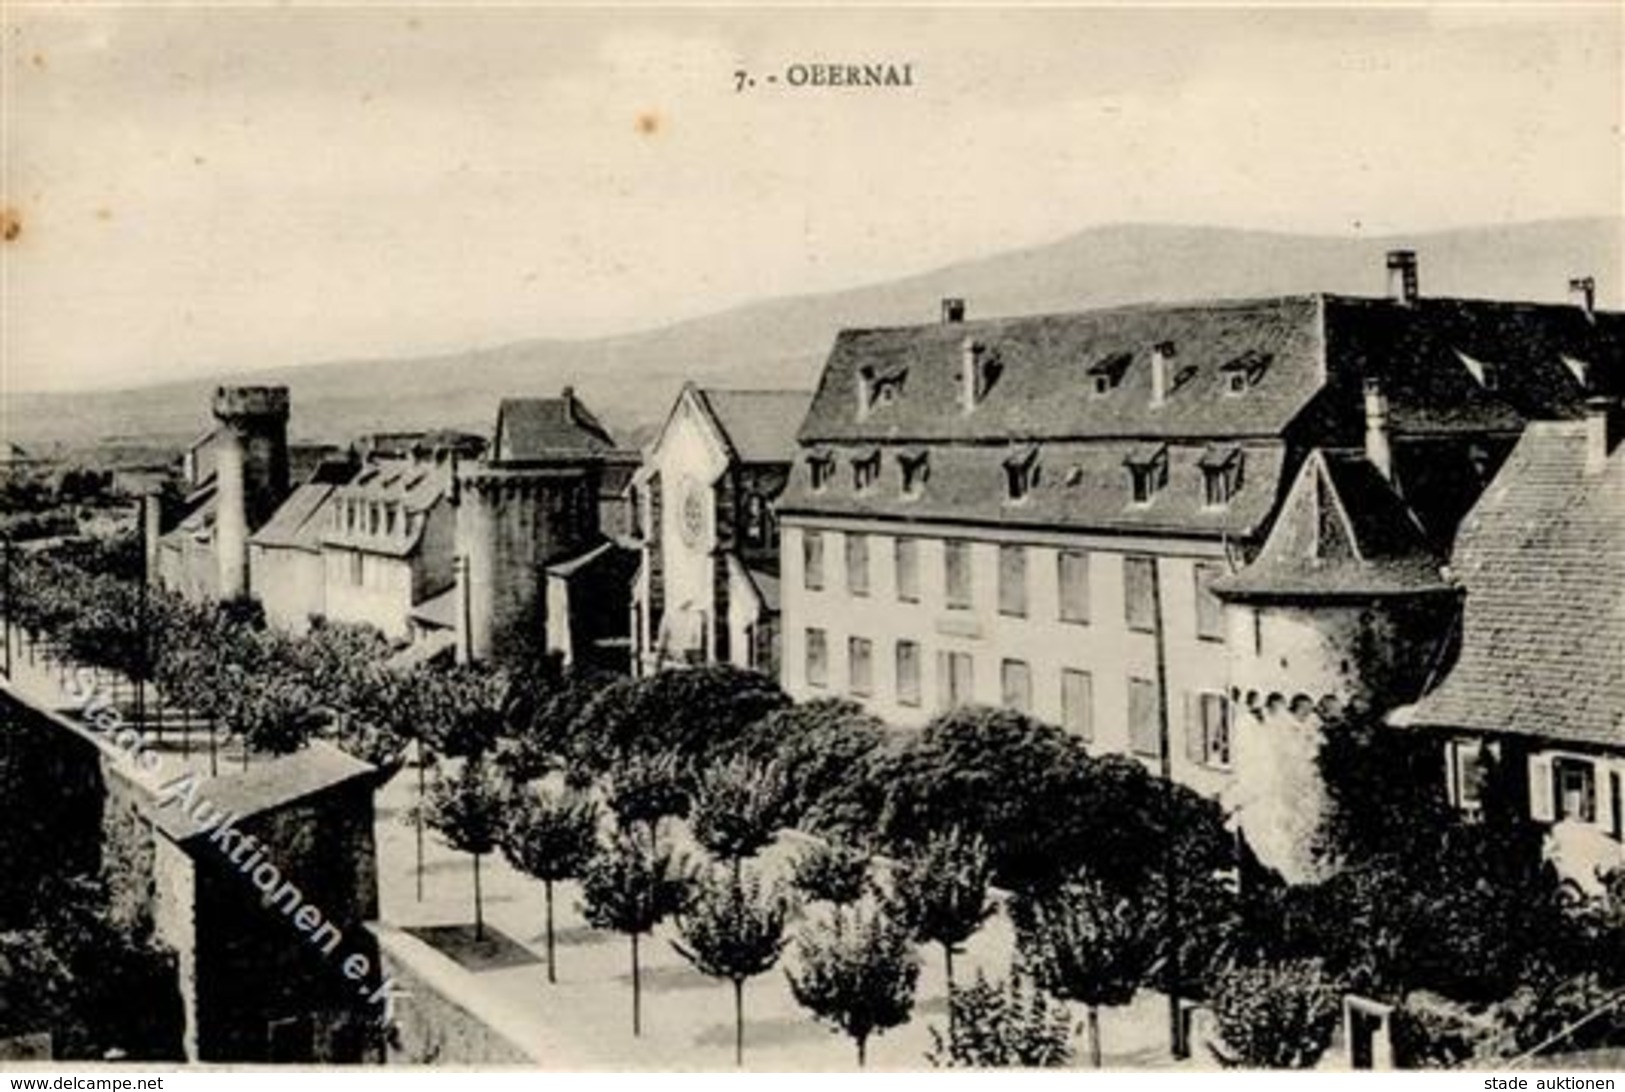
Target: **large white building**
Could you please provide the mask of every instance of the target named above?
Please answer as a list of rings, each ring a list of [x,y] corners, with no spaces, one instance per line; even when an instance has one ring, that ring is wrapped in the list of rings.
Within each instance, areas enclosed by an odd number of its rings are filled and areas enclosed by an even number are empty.
[[[1072,314],[966,321],[962,302],[945,300],[941,322],[916,327],[849,330],[838,336],[799,436],[800,450],[778,508],[782,529],[783,684],[794,697],[849,696],[892,723],[915,725],[966,702],[1010,706],[1064,726],[1102,751],[1136,754],[1205,792],[1224,793],[1232,778],[1236,710],[1228,646],[1238,638],[1211,586],[1258,554],[1288,487],[1316,448],[1353,452],[1402,494],[1428,544],[1444,543],[1530,418],[1579,415],[1588,391],[1584,364],[1610,355],[1614,324],[1584,301],[1548,306],[1421,297],[1413,254],[1389,255],[1389,295],[1370,299],[1321,295],[1117,308]]]

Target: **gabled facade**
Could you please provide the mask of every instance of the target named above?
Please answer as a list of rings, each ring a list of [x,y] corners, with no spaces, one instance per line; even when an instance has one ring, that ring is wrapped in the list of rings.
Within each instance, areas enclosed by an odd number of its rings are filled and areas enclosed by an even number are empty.
[[[1338,490],[1394,489],[1426,542],[1442,544],[1529,419],[1578,414],[1591,384],[1615,380],[1621,334],[1620,317],[1573,306],[1419,298],[1412,257],[1398,254],[1399,277],[1389,298],[1302,296],[969,321],[956,305],[932,326],[844,331],[837,339],[799,436],[800,450],[778,508],[782,526],[783,684],[794,697],[850,696],[893,723],[921,724],[936,712],[969,702],[1013,707],[1064,726],[1101,750],[1134,754],[1205,791],[1220,793],[1233,781],[1235,708],[1227,649],[1236,638],[1213,586],[1260,554],[1285,494],[1317,447],[1364,452],[1369,472],[1323,457],[1311,480],[1330,474]]]
[[[807,392],[715,390],[686,384],[630,487],[640,558],[631,596],[636,670],[643,674],[680,664],[727,662],[777,674],[779,658],[779,544],[774,502],[782,490],[795,455],[795,431],[807,411]]]
[[[1441,741],[1441,774],[1453,803],[1470,815],[1483,808],[1487,778],[1494,772],[1513,805],[1536,821],[1552,824],[1552,850],[1571,877],[1585,886],[1596,886],[1599,869],[1625,866],[1625,541],[1625,454],[1618,401],[1598,398],[1587,421],[1533,424],[1463,525],[1452,557],[1452,570],[1465,591],[1459,654],[1424,697],[1389,717],[1397,729],[1429,731]]]

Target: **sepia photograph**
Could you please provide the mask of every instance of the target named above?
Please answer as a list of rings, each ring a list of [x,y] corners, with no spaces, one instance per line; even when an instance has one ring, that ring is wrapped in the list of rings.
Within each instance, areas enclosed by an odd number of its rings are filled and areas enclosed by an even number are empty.
[[[1625,1054],[1625,3],[652,4],[0,1],[0,1078],[16,1089],[160,1092],[242,1079],[534,1081],[598,1090],[607,1074],[874,1073],[915,1085],[941,1072],[1066,1070],[1111,1089],[1145,1077],[1240,1087],[1266,1069],[1373,1084],[1395,1070],[1460,1089],[1617,1089]]]

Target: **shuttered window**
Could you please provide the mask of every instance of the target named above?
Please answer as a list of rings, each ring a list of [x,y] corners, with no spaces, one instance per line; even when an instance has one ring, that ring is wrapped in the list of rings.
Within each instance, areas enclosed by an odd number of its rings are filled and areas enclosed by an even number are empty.
[[[805,632],[806,676],[809,686],[824,687],[828,685],[828,652],[826,631],[820,628],[808,628]]]
[[[845,536],[845,555],[847,574],[848,592],[855,596],[863,597],[869,595],[869,563],[868,540],[865,535],[849,532]]]
[[[896,647],[897,702],[902,705],[916,707],[921,703],[921,677],[920,646],[914,641],[898,641]]]
[[[1228,769],[1231,762],[1231,730],[1229,716],[1229,703],[1223,694],[1209,692],[1186,695],[1185,713],[1186,739],[1186,759],[1195,764],[1217,769]]]
[[[868,638],[852,637],[848,643],[849,667],[849,690],[855,696],[867,696],[872,693],[873,681],[873,664],[872,643]]]
[[[803,531],[803,542],[804,586],[807,590],[821,590],[824,586],[824,544],[822,534],[817,531]]]
[[[1007,544],[999,546],[999,609],[1001,614],[1014,617],[1025,617],[1027,613],[1027,551],[1025,546]]]
[[[1032,704],[1032,689],[1031,668],[1026,662],[1013,659],[1004,659],[1001,664],[1001,689],[1002,703],[1006,708],[1023,713],[1030,713]]]
[[[1123,559],[1125,611],[1125,620],[1129,628],[1136,631],[1150,632],[1154,629],[1155,609],[1153,588],[1155,559],[1147,557],[1127,557]]]
[[[967,541],[949,541],[944,543],[945,591],[947,606],[952,609],[969,609],[973,602],[971,547]]]
[[[1225,638],[1224,617],[1222,603],[1210,589],[1212,582],[1224,574],[1224,567],[1214,563],[1200,562],[1193,565],[1196,626],[1197,636],[1203,640],[1223,642]]]
[[[918,602],[920,597],[919,584],[918,555],[918,540],[904,537],[895,540],[895,563],[897,596],[900,601],[909,602]]]
[[[970,652],[938,652],[937,664],[938,676],[939,704],[945,710],[968,704],[974,700],[974,664]]]
[[[1089,672],[1073,669],[1063,669],[1061,673],[1061,702],[1063,727],[1070,733],[1085,741],[1092,741],[1093,704],[1092,677]]]
[[[1089,554],[1077,551],[1061,551],[1058,556],[1059,616],[1063,622],[1088,623],[1090,616]]]
[[[1139,678],[1129,678],[1129,708],[1130,746],[1133,753],[1147,757],[1160,758],[1162,753],[1158,698],[1156,684],[1152,681]]]

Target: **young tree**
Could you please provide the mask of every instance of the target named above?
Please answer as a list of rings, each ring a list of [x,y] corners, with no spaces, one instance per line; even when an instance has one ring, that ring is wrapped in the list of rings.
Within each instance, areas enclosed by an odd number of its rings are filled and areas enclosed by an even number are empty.
[[[641,992],[639,938],[665,919],[684,908],[691,879],[685,864],[674,852],[651,837],[647,843],[624,831],[611,845],[604,847],[588,862],[581,879],[583,901],[581,908],[590,925],[627,934],[630,941],[633,1005],[632,1018],[634,1035],[641,1035]]]
[[[912,1011],[920,966],[906,927],[881,910],[869,913],[857,908],[849,910],[837,908],[830,922],[807,927],[796,940],[798,971],[786,971],[793,994],[800,1005],[854,1040],[859,1068],[865,1064],[869,1038],[907,1021]]]
[[[908,925],[919,942],[940,944],[944,957],[946,989],[949,1006],[949,1037],[953,1037],[953,956],[995,911],[988,899],[990,868],[987,850],[982,840],[955,827],[930,837],[922,847],[907,855],[893,875],[891,899],[897,917]]]
[[[543,882],[545,891],[547,975],[549,984],[556,982],[554,913],[554,885],[557,881],[578,878],[595,851],[599,817],[598,807],[589,799],[575,794],[524,795],[509,815],[503,838],[503,850],[514,867]]]
[[[1309,1068],[1318,1061],[1330,1043],[1341,1013],[1341,990],[1323,971],[1318,960],[1298,960],[1233,969],[1217,976],[1212,997],[1213,1009],[1224,1043],[1244,1066],[1260,1068]]]
[[[933,1066],[984,1068],[1007,1067],[1039,1068],[1068,1066],[1073,1057],[1073,1038],[1081,1030],[1063,1005],[1053,1000],[1017,970],[1006,983],[990,983],[978,969],[973,982],[950,997],[947,1035],[932,1026],[933,1047],[927,1058]]]
[[[421,805],[424,821],[440,833],[453,848],[472,854],[475,918],[475,939],[484,939],[480,858],[496,848],[503,830],[503,819],[508,793],[507,783],[494,768],[479,757],[464,759],[461,771],[449,777],[437,772]]]
[[[859,849],[834,841],[818,843],[803,852],[794,862],[790,883],[810,900],[828,902],[837,906],[850,905],[862,898],[869,886],[870,857]]]
[[[689,813],[690,827],[695,838],[714,858],[730,861],[737,880],[744,858],[754,856],[773,842],[780,827],[787,819],[788,786],[782,771],[774,763],[758,763],[740,755],[725,764],[701,775],[691,801]]]
[[[1148,971],[1142,909],[1136,901],[1118,895],[1094,878],[1081,878],[1042,897],[1018,899],[1012,908],[1019,951],[1032,969],[1037,983],[1057,998],[1083,1004],[1087,1007],[1090,1056],[1094,1068],[1102,1067],[1099,1008],[1129,1003]]]
[[[742,1066],[744,1037],[743,985],[747,979],[764,973],[776,964],[784,946],[788,902],[777,887],[764,888],[756,877],[745,877],[737,867],[724,878],[713,872],[701,881],[685,909],[677,917],[682,942],[673,941],[674,948],[697,969],[711,977],[729,979],[733,988],[736,1023],[735,1063]]]
[[[610,772],[606,786],[608,802],[622,831],[629,831],[642,824],[651,840],[657,838],[662,819],[686,814],[689,807],[688,779],[682,762],[671,751],[651,754],[631,754],[620,760]]]

